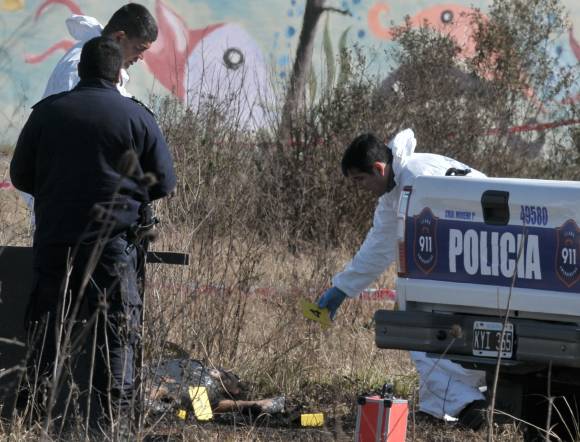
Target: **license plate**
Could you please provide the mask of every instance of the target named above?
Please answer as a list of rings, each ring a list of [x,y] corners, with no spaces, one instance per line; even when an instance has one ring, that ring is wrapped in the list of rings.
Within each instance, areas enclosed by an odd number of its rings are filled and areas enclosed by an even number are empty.
[[[513,354],[513,324],[508,323],[500,346],[503,323],[497,322],[493,322],[475,321],[473,328],[473,355],[477,356],[492,357],[497,357],[501,351],[501,358],[511,358]]]

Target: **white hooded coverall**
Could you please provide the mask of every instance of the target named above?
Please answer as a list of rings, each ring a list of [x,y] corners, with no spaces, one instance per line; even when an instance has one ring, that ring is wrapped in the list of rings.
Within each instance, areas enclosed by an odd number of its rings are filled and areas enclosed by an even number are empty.
[[[393,154],[392,166],[396,185],[391,191],[382,195],[379,199],[374,213],[373,224],[359,250],[343,271],[334,276],[332,284],[350,297],[355,297],[379,277],[396,260],[397,211],[401,190],[407,186],[412,186],[416,177],[421,175],[436,176],[443,176],[449,168],[467,169],[468,166],[450,158],[435,154],[414,153],[416,142],[412,129],[406,129],[395,136],[388,146]],[[459,365],[445,359],[431,359],[422,352],[411,352],[411,356],[415,363],[420,376],[419,397],[419,410],[439,418],[458,415],[467,404],[484,398],[478,387],[485,385],[485,372],[464,369]],[[486,175],[472,169],[468,176],[482,177]]]
[[[65,21],[70,34],[78,43],[70,48],[58,62],[49,79],[42,98],[62,92],[68,91],[74,88],[79,81],[78,70],[77,70],[80,59],[82,48],[86,42],[93,38],[100,36],[103,30],[103,26],[93,17],[78,15],[73,15]],[[121,79],[117,86],[120,93],[125,96],[130,97],[132,96],[125,88],[129,80],[128,72],[123,68],[121,71]]]

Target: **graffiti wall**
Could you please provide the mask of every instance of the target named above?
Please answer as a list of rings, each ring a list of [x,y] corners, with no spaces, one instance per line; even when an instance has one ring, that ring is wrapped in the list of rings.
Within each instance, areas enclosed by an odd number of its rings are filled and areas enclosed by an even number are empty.
[[[282,81],[288,76],[299,35],[306,0],[210,0],[140,0],[152,12],[158,21],[160,32],[158,40],[150,50],[143,61],[130,69],[131,81],[128,87],[131,93],[144,100],[152,94],[171,94],[186,103],[190,98],[190,91],[195,90],[201,95],[218,92],[223,99],[234,89],[242,88],[248,103],[256,102],[259,96],[269,98],[269,90],[263,86],[277,79]],[[0,0],[0,95],[3,105],[0,109],[0,145],[13,142],[30,107],[41,97],[50,73],[61,56],[80,36],[70,31],[65,22],[72,14],[90,15],[105,25],[109,17],[123,2],[108,0]],[[406,15],[410,15],[412,24],[418,26],[426,19],[437,29],[452,34],[464,48],[464,53],[469,56],[469,25],[461,14],[474,6],[485,10],[488,2],[456,0],[452,3],[430,0],[409,2],[402,0],[328,0],[329,6],[349,11],[350,15],[334,14],[329,15],[329,27],[334,45],[344,34],[349,44],[355,43],[374,52],[391,44],[393,26],[402,23]],[[580,59],[580,1],[564,0],[573,24],[569,33],[551,48],[562,64],[575,65]],[[324,57],[314,57],[319,62]]]

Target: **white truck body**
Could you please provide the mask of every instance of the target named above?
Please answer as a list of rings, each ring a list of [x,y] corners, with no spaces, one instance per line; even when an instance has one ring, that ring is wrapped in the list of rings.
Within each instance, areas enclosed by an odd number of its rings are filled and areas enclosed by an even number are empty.
[[[538,180],[455,177],[419,177],[412,188],[406,215],[400,222],[406,222],[408,273],[398,278],[397,289],[401,309],[430,311],[434,309],[457,312],[493,314],[505,310],[511,292],[511,310],[520,317],[580,323],[580,229],[576,223],[580,221],[580,183]],[[491,225],[485,223],[481,201],[482,195],[489,190],[509,192],[509,221],[507,225]],[[423,254],[420,247],[421,227],[417,223],[429,221],[420,214],[429,209],[437,225],[434,238],[429,236],[430,229],[424,229]],[[433,269],[426,262],[428,245],[432,247]],[[523,248],[519,261],[518,254],[523,239]],[[529,215],[526,223],[526,210]]]
[[[458,177],[424,177],[416,178],[412,187],[402,191],[398,215],[399,274],[397,282],[398,311],[378,311],[375,315],[377,345],[382,348],[398,348],[423,351],[444,356],[471,366],[494,365],[500,351],[503,365],[523,368],[538,367],[551,362],[556,366],[580,368],[580,182],[536,180]],[[507,311],[507,328],[501,334]]]

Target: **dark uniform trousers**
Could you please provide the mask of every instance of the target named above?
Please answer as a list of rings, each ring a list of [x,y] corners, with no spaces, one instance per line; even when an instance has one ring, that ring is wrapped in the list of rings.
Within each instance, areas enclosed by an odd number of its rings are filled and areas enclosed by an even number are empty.
[[[142,305],[137,274],[142,265],[142,254],[123,234],[101,243],[103,251],[95,256],[98,243],[83,244],[79,247],[74,258],[69,258],[74,251],[73,247],[35,247],[34,267],[35,275],[34,287],[27,313],[27,323],[32,353],[28,371],[29,383],[41,384],[36,398],[39,403],[48,398],[53,384],[53,372],[58,351],[60,360],[68,360],[67,351],[73,355],[82,349],[88,352],[90,362],[94,360],[92,371],[92,385],[100,400],[102,417],[116,417],[117,413],[128,413],[134,399],[135,367],[137,351],[140,346],[140,340]],[[77,322],[84,316],[79,313],[84,310],[87,322],[80,340],[73,335],[67,346],[66,330],[71,321]],[[78,296],[84,279],[88,281],[83,293]],[[73,263],[69,278],[65,277],[72,266],[66,264],[68,259]],[[44,406],[40,404],[41,415],[46,412]]]

